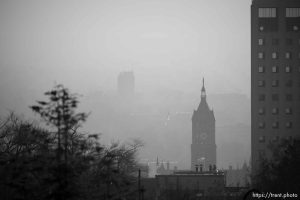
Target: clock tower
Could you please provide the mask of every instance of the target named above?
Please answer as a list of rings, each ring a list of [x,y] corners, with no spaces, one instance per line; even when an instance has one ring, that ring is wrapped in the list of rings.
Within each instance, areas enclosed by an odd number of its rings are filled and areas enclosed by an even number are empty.
[[[191,156],[191,169],[196,171],[196,166],[202,166],[202,169],[205,171],[209,170],[209,166],[213,166],[216,165],[216,154],[215,131],[215,119],[213,111],[209,107],[206,100],[206,92],[204,84],[204,77],[203,80],[203,84],[201,92],[201,101],[197,109],[198,110],[194,110],[192,118],[192,133]]]

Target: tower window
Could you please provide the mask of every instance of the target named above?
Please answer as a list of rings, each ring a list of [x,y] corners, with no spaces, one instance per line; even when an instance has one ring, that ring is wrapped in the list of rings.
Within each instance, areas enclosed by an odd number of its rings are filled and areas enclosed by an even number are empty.
[[[277,115],[279,111],[279,109],[277,108],[273,108],[272,110],[272,114],[275,115]]]
[[[258,125],[260,129],[266,128],[265,127],[265,123],[263,122],[259,122],[259,124]]]
[[[272,100],[274,101],[278,101],[279,99],[279,95],[277,94],[272,94]]]
[[[259,66],[258,68],[258,72],[261,73],[263,73],[265,71],[263,66]]]
[[[260,87],[264,87],[265,85],[265,81],[263,80],[259,80],[258,83],[259,88]]]
[[[259,94],[258,98],[260,102],[261,101],[265,101],[265,94]]]
[[[277,52],[273,52],[272,55],[272,59],[277,59],[278,57],[278,53]]]
[[[276,16],[276,8],[259,8],[258,17],[261,18],[275,18]]]
[[[265,113],[265,112],[264,108],[259,108],[258,112],[260,116],[261,115],[264,115]]]
[[[290,108],[285,108],[285,114],[289,114],[287,115],[292,114],[292,109]]]
[[[265,141],[265,136],[260,136],[259,138],[259,142],[262,143],[266,142]]]
[[[277,122],[273,122],[272,124],[272,128],[279,128],[279,122],[275,121]]]
[[[278,67],[276,66],[272,66],[272,73],[277,73],[278,71]]]
[[[263,44],[264,46],[264,39],[260,38],[259,40],[258,38],[258,45],[262,46]]]
[[[287,59],[291,59],[291,52],[286,52],[285,55],[286,60]]]
[[[272,80],[272,87],[278,87],[279,85],[279,81],[277,80]]]
[[[285,126],[286,124],[286,128],[291,128],[292,126],[292,122],[286,122]]]
[[[259,52],[258,55],[259,60],[260,59],[264,59],[264,53],[263,52]]]
[[[288,73],[292,72],[291,71],[291,67],[290,66],[286,66],[285,68],[285,72]]]
[[[295,17],[300,17],[300,8],[286,8],[286,17],[294,18]]]

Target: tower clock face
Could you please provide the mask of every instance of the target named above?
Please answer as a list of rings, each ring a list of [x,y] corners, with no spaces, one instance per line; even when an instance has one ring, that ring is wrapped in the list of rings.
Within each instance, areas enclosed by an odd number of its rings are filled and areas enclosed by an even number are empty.
[[[207,133],[203,132],[204,133],[200,133],[200,139],[202,140],[206,140],[207,136],[208,136]]]

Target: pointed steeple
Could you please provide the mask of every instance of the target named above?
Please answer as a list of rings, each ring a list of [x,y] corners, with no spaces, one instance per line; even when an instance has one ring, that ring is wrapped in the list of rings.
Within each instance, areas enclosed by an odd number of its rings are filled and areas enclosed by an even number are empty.
[[[201,91],[201,101],[206,99],[206,92],[204,82],[204,77],[203,79],[203,83]]]

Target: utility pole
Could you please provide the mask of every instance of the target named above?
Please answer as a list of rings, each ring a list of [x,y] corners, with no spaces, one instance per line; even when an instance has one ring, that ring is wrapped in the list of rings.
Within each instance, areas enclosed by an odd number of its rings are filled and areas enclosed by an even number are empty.
[[[141,171],[139,168],[138,173],[138,200],[141,200]]]

